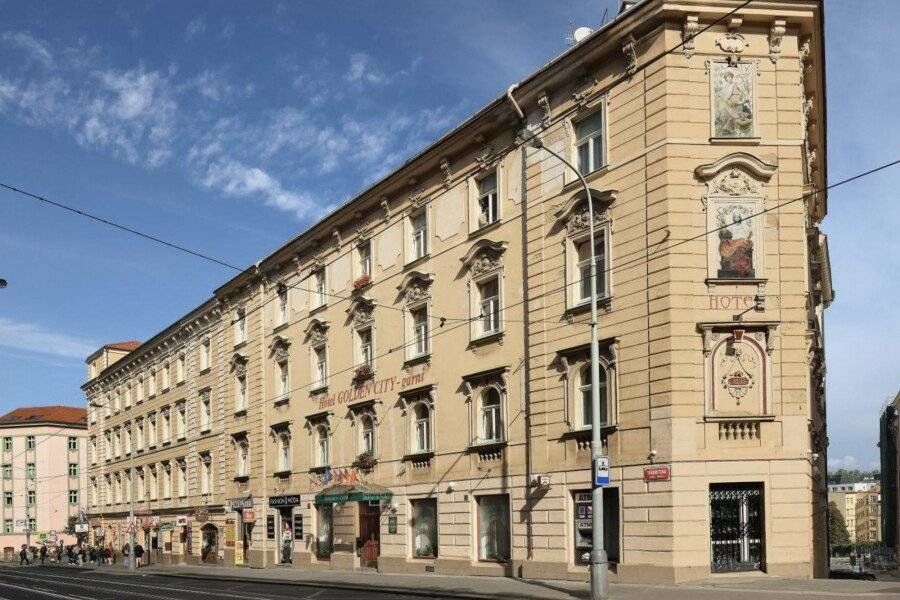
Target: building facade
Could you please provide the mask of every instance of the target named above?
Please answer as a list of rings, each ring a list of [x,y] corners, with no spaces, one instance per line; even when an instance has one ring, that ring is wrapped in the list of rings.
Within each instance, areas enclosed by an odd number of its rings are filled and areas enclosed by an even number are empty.
[[[2,443],[2,494],[0,544],[5,554],[16,551],[24,544],[35,546],[43,544],[76,544],[75,523],[83,518],[85,506],[87,451],[87,426],[84,408],[63,406],[20,407],[0,418],[0,439]]]
[[[876,543],[881,542],[881,501],[880,486],[876,487],[858,497],[856,501],[855,536],[856,543]]]
[[[881,485],[881,522],[882,540],[885,546],[893,551],[895,555],[900,555],[900,493],[900,446],[897,439],[898,427],[898,413],[900,413],[900,392],[894,398],[884,409],[880,417],[879,438]]]
[[[375,564],[380,571],[586,579],[590,539],[589,285],[588,212],[578,178],[544,150],[522,142],[532,135],[578,166],[590,187],[596,214],[603,439],[612,467],[602,515],[614,581],[681,581],[737,569],[806,577],[827,574],[825,461],[824,309],[833,299],[825,235],[817,228],[826,213],[825,168],[822,6],[814,0],[772,2],[723,19],[735,5],[717,0],[686,3],[647,0],[627,5],[617,18],[564,53],[373,186],[212,293],[209,301],[86,382],[92,440],[91,515],[98,532],[122,540],[130,493],[136,494],[142,534],[161,560],[340,570]]]
[[[879,484],[873,482],[861,482],[834,484],[828,485],[828,502],[833,501],[842,513],[852,543],[863,541],[857,538],[857,507],[858,503],[877,488]]]

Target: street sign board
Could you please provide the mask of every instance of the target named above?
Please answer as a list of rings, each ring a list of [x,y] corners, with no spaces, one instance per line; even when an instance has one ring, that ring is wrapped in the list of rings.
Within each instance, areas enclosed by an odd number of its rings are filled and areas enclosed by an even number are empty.
[[[89,524],[87,523],[76,523],[75,526],[75,532],[78,533],[88,533],[89,531]]]
[[[594,475],[595,485],[600,486],[604,486],[610,484],[609,469],[609,460],[608,456],[602,455],[598,455],[594,457]]]
[[[671,468],[667,465],[662,466],[645,467],[643,471],[644,475],[644,481],[647,482],[662,481],[660,482],[670,481],[671,477]]]

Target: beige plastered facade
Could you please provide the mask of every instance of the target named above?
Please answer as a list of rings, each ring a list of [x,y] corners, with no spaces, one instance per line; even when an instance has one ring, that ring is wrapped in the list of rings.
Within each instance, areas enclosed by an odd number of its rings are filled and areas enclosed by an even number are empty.
[[[270,567],[283,562],[282,531],[289,532],[291,567],[348,570],[370,562],[360,512],[375,511],[380,571],[587,579],[576,537],[580,495],[590,489],[590,451],[580,403],[589,334],[587,306],[577,298],[577,249],[588,221],[578,181],[546,152],[522,145],[516,109],[503,95],[409,162],[213,293],[213,298],[84,384],[88,400],[102,404],[184,356],[185,378],[110,412],[95,408],[88,422],[99,447],[138,419],[186,404],[184,437],[136,452],[135,462],[144,469],[186,464],[187,486],[183,496],[140,498],[141,526],[161,540],[157,561],[200,562],[204,531],[216,530],[218,563]],[[822,7],[818,1],[761,1],[695,37],[689,37],[737,6],[734,2],[707,0],[689,3],[649,1],[638,4],[519,84],[513,94],[531,131],[574,162],[578,122],[602,111],[602,166],[587,176],[609,260],[598,325],[608,405],[603,434],[612,469],[606,517],[613,581],[683,581],[711,575],[711,492],[751,488],[760,500],[761,549],[754,569],[771,575],[809,577],[827,575],[823,308],[832,300],[827,245],[818,225],[825,215],[825,165]],[[752,219],[754,276],[735,280],[716,272],[718,245],[702,234],[716,223],[708,211],[737,199],[770,212]],[[729,139],[713,139],[711,66],[752,63],[753,135]],[[127,480],[128,456],[100,450],[91,470],[92,520],[121,543],[128,503],[111,499],[105,478]],[[315,498],[336,483],[390,490],[390,501],[332,503],[331,553],[320,540],[325,518]],[[499,326],[482,336],[480,286],[496,280],[502,309]],[[436,508],[437,550],[424,543],[412,507],[428,498]],[[479,182],[497,175],[497,221],[479,220]],[[374,355],[371,374],[357,379],[361,330],[370,330]],[[487,441],[483,411],[488,397],[500,399],[500,415]],[[416,346],[415,314],[427,308],[428,348]],[[420,406],[430,414],[429,442],[419,449]],[[418,214],[425,214],[425,254],[415,257]],[[210,493],[201,493],[201,461],[213,464]],[[360,458],[369,422],[374,432],[374,453]],[[366,245],[371,257],[370,282],[359,281]],[[745,372],[732,371],[736,347],[751,364]],[[211,426],[201,427],[202,401],[212,402]],[[689,43],[640,70],[634,69],[685,40]],[[324,355],[328,381],[322,386],[316,373]],[[238,474],[244,444],[248,448],[246,477]],[[322,432],[329,438],[327,456],[320,458]],[[200,357],[208,339],[211,364]],[[280,455],[289,443],[289,465]]]

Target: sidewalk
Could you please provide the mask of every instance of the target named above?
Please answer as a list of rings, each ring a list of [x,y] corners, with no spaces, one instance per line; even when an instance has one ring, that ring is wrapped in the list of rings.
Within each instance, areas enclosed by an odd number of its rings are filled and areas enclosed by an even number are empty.
[[[252,569],[236,567],[202,567],[153,565],[139,570],[136,575],[160,575],[185,578],[292,584],[326,588],[412,594],[419,597],[449,597],[473,600],[512,598],[527,600],[566,600],[591,598],[587,583],[549,580],[529,580],[494,577],[388,574],[371,571],[344,572],[330,571],[307,571],[295,569]],[[610,596],[617,600],[710,600],[722,598],[772,600],[781,598],[796,600],[826,598],[836,600],[859,600],[863,598],[900,598],[900,580],[872,581],[837,580],[794,580],[761,576],[717,577],[692,583],[664,585],[611,584]],[[118,566],[102,568],[128,573]]]

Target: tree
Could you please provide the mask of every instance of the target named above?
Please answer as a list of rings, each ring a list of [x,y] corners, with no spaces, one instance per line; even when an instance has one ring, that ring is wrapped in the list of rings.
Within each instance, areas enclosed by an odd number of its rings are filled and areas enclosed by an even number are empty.
[[[830,544],[832,546],[846,546],[851,543],[850,538],[843,515],[835,502],[831,501],[828,505],[828,521]]]

